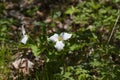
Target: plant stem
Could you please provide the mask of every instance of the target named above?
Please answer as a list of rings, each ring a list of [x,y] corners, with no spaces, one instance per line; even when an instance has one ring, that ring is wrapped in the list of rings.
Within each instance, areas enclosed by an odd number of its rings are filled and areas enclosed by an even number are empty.
[[[108,45],[112,37],[117,24],[120,17],[119,12],[120,14],[120,10],[118,10],[118,15],[114,25],[110,35],[107,42]]]

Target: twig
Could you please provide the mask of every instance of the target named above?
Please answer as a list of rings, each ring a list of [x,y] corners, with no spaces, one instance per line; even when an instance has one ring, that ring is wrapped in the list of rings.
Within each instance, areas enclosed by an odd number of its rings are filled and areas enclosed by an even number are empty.
[[[108,40],[107,43],[108,45],[113,35],[113,33],[117,24],[118,21],[120,17],[119,12],[120,14],[120,10],[118,10],[118,15],[114,25],[110,35]]]

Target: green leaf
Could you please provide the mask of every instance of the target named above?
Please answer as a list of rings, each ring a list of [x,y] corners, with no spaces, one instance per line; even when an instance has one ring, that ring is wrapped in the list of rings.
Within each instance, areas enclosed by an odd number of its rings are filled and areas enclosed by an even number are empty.
[[[61,12],[59,11],[57,11],[53,13],[52,17],[55,19],[61,16]]]
[[[83,44],[73,44],[70,48],[71,51],[78,50],[82,48],[87,44],[85,43],[81,43]]]
[[[65,78],[69,78],[71,74],[70,72],[66,72],[64,75]]]
[[[117,32],[116,34],[116,38],[120,40],[120,32]]]
[[[70,14],[71,15],[75,13],[80,12],[80,10],[72,6],[72,7],[67,10],[66,10],[65,14]]]
[[[100,64],[100,62],[95,59],[94,60],[94,61],[90,63],[92,66],[99,66]]]
[[[34,56],[38,56],[39,55],[38,48],[37,46],[33,45],[31,45],[32,53],[33,51]]]

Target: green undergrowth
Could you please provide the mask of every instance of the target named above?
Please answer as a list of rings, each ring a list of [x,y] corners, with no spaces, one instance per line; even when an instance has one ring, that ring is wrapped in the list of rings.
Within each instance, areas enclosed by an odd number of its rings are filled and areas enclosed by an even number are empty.
[[[11,79],[11,75],[13,70],[18,77],[16,80],[120,80],[120,52],[119,48],[120,42],[120,21],[119,17],[120,13],[119,8],[120,10],[120,1],[118,0],[80,0],[72,0],[64,2],[63,0],[60,4],[60,0],[54,1],[44,0],[43,2],[41,1],[28,0],[23,5],[24,1],[17,2],[14,0],[9,1],[1,1],[0,5],[1,9],[0,10],[0,67],[0,80],[13,80],[13,75]],[[20,73],[15,70],[11,69],[12,63],[17,59],[17,55],[20,51],[24,55],[26,55],[27,50],[31,50],[33,58],[29,58],[35,65],[32,73],[31,71],[28,75],[24,75],[24,73]],[[64,41],[65,47],[59,52],[55,47],[55,42],[50,41],[49,38],[56,33],[60,35],[63,31],[73,35],[69,40]],[[26,44],[22,44],[20,41],[22,38],[21,26],[24,24],[25,26],[26,33],[28,36],[28,40]],[[39,56],[44,62],[43,63],[39,63],[36,65],[34,58]],[[10,7],[13,3],[14,7],[10,8]],[[24,18],[19,18],[19,16],[24,16]],[[38,68],[38,64],[41,66]],[[10,14],[13,13],[14,15]]]

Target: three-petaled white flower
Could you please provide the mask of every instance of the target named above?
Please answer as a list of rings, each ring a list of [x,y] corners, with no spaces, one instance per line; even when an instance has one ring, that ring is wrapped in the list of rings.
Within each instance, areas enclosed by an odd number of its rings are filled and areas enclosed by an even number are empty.
[[[20,42],[26,44],[26,43],[28,39],[28,35],[27,35],[23,24],[22,27],[22,33],[23,37]]]
[[[61,51],[64,47],[65,45],[63,41],[65,40],[69,40],[67,39],[71,38],[72,34],[71,34],[64,32],[63,33],[59,34],[61,35],[55,34],[48,39],[55,42],[56,42],[55,47],[58,51]]]

